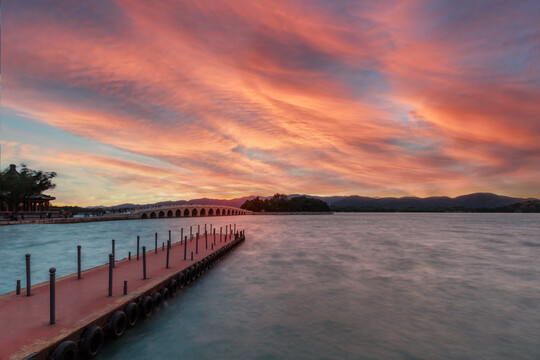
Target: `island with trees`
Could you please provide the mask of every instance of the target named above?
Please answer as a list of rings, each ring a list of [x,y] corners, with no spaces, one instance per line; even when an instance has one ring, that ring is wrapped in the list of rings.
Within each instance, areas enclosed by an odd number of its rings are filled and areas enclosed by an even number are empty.
[[[331,212],[328,204],[321,200],[305,196],[299,196],[290,198],[286,195],[277,193],[271,198],[262,200],[259,196],[251,200],[246,200],[241,206],[241,208],[247,210],[255,212],[275,213],[296,212]]]

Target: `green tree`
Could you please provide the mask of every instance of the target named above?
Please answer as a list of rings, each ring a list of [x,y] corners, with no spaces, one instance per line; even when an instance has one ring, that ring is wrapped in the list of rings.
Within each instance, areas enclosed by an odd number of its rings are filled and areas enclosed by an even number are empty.
[[[5,202],[12,206],[16,213],[18,212],[19,204],[26,198],[33,195],[38,195],[47,190],[55,188],[56,185],[51,180],[58,175],[54,172],[47,172],[29,169],[25,164],[21,164],[21,172],[17,172],[15,165],[11,165],[0,173],[0,195]]]

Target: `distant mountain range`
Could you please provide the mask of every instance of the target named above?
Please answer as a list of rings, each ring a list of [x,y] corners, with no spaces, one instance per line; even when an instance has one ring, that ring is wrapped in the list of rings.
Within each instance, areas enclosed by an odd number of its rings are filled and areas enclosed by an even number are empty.
[[[333,211],[490,211],[513,212],[539,212],[540,200],[529,198],[518,198],[498,195],[490,193],[474,193],[453,198],[444,196],[438,196],[422,198],[416,197],[385,197],[381,198],[352,195],[348,196],[331,196],[327,197],[293,194],[288,196],[289,198],[301,196],[312,197],[326,202]],[[252,195],[228,200],[204,198],[198,199],[160,202],[146,205],[124,204],[108,207],[101,206],[92,208],[99,208],[113,210],[151,206],[195,204],[214,204],[228,206],[239,207],[247,200],[251,200],[257,196]],[[261,199],[272,198],[260,196]]]

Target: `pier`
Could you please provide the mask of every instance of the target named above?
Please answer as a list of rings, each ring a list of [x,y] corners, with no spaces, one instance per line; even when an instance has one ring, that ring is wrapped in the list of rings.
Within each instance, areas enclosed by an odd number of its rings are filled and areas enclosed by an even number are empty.
[[[107,264],[56,279],[54,267],[50,269],[50,281],[45,282],[21,289],[19,281],[17,290],[0,296],[0,323],[2,327],[0,334],[0,359],[52,359],[91,358],[96,355],[104,344],[120,337],[138,322],[162,308],[163,301],[173,296],[212,267],[220,259],[245,240],[244,231],[236,230],[229,226],[225,235],[214,232],[189,234],[177,242],[157,243],[150,249],[140,248],[137,239],[133,240],[133,250],[126,258],[119,260],[115,259],[114,244]],[[27,267],[31,257],[27,256]]]

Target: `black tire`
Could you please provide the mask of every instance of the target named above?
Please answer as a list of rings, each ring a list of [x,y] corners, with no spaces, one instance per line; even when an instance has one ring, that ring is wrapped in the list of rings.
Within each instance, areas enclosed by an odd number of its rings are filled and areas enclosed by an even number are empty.
[[[178,283],[179,289],[181,289],[185,286],[186,280],[186,278],[183,272],[180,272],[177,277],[177,281]]]
[[[163,299],[160,293],[161,292],[155,292],[152,296],[152,300],[154,305],[154,309],[155,311],[160,310],[163,304]]]
[[[79,356],[79,351],[78,347],[76,343],[72,341],[64,341],[55,349],[50,358],[52,360],[77,360]]]
[[[144,296],[141,302],[141,314],[143,318],[147,318],[151,316],[154,310],[154,303],[152,297],[148,296]]]
[[[173,279],[169,282],[168,289],[171,297],[177,296],[176,295],[178,291],[178,284],[177,280]]]
[[[85,330],[81,339],[80,344],[80,353],[85,357],[90,359],[94,357],[99,353],[103,346],[105,337],[104,338],[104,333],[102,328],[98,326],[91,326]]]
[[[163,288],[160,290],[160,294],[163,301],[167,301],[170,297],[170,290],[169,292],[168,288]]]
[[[128,328],[131,328],[135,326],[138,320],[139,316],[139,308],[136,303],[132,302],[131,302],[125,307],[124,311],[126,315],[127,319],[127,324]]]
[[[109,337],[114,340],[120,338],[125,332],[127,328],[128,323],[126,313],[122,311],[115,311],[111,317],[109,323],[108,329]]]
[[[197,277],[196,269],[195,266],[191,266],[190,268],[191,278],[192,281],[195,281]]]
[[[197,262],[195,265],[195,273],[196,271],[197,278],[201,276],[201,267],[200,262]]]
[[[185,269],[183,272],[185,276],[185,284],[188,285],[190,284],[192,276],[191,273],[190,269],[188,268],[189,269]]]

